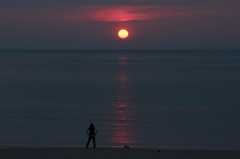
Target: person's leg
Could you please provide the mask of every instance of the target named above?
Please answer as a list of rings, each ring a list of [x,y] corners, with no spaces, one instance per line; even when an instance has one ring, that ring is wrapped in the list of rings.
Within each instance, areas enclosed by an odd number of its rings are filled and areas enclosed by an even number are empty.
[[[95,137],[93,137],[94,148],[96,148]]]
[[[91,139],[91,137],[89,137],[88,140],[86,147],[87,149],[89,144],[89,143]]]

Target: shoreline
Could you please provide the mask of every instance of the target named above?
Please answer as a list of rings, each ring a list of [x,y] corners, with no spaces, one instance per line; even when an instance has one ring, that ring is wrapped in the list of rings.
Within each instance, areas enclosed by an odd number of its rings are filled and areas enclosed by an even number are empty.
[[[161,158],[168,159],[209,159],[240,159],[240,151],[218,150],[191,150],[157,149],[152,149],[130,148],[97,148],[95,149],[91,148],[85,149],[87,148],[82,148],[60,147],[47,147],[45,148],[0,148],[0,158],[3,159],[44,159],[50,158],[53,159],[77,159],[75,158],[86,159],[90,158],[93,159],[140,159],[138,158],[145,159],[163,159]]]

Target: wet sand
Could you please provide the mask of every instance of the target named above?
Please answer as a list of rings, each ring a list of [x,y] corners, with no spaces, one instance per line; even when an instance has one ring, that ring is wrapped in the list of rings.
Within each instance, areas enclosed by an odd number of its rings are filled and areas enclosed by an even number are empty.
[[[199,150],[171,150],[149,149],[124,148],[98,148],[94,149],[90,148],[89,149],[81,148],[10,148],[2,148],[0,151],[0,159],[240,159],[240,151],[221,151]]]

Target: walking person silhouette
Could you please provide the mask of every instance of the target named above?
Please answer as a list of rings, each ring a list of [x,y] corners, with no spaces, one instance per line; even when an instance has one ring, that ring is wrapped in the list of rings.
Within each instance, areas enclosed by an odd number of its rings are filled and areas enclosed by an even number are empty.
[[[96,130],[93,123],[91,123],[87,131],[86,132],[88,135],[89,136],[88,141],[86,147],[87,149],[90,142],[92,138],[93,141],[94,147],[95,148],[96,148],[95,137],[98,132],[98,130]]]

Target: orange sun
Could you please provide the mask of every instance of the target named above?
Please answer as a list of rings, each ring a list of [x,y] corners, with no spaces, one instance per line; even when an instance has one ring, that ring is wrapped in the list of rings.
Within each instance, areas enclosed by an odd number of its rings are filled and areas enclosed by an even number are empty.
[[[122,29],[118,32],[118,36],[123,39],[124,39],[128,37],[128,31],[124,29]]]

